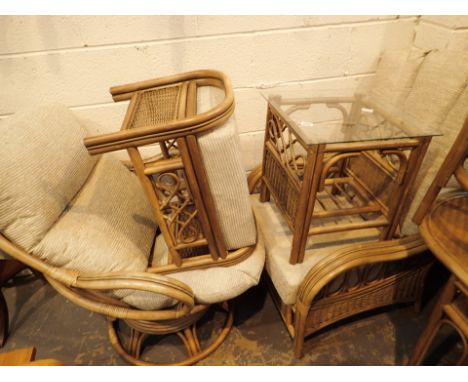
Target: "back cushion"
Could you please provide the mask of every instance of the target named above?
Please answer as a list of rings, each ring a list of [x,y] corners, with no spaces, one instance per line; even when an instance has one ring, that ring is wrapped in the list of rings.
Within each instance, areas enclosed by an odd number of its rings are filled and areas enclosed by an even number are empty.
[[[52,265],[77,270],[84,273],[127,271],[143,271],[147,268],[148,258],[156,231],[156,227],[151,208],[137,177],[110,154],[106,154],[100,160],[83,187],[59,219],[36,246],[32,250],[33,254]]]
[[[432,51],[426,57],[415,80],[413,87],[407,98],[401,111],[401,117],[408,127],[419,131],[427,128],[431,126],[438,128],[458,98],[464,90],[466,86],[468,73],[468,52],[453,51],[447,50],[445,51]]]
[[[215,207],[222,232],[228,249],[235,249],[246,246],[253,245],[256,241],[256,230],[249,195],[245,171],[241,159],[239,139],[235,120],[232,116],[224,125],[209,132],[200,134],[198,138],[199,145]],[[205,86],[198,88],[197,99],[197,113],[202,113],[218,105],[224,99],[224,92],[218,88]]]
[[[54,104],[31,109],[17,114],[0,122],[1,145],[0,158],[0,231],[8,238],[25,249],[30,250],[37,244],[56,221],[67,205],[80,189],[95,165],[96,158],[90,157],[82,142],[87,133],[85,127],[65,106]]]
[[[468,116],[468,85],[464,90],[444,119],[440,126],[442,136],[433,137],[427,152],[414,186],[417,191],[413,196],[413,200],[409,202],[410,207],[403,224],[403,233],[407,235],[417,232],[417,227],[411,220],[439,169],[445,159],[457,136],[464,124],[465,120]]]
[[[369,93],[370,98],[386,110],[392,111],[402,106],[412,87],[419,69],[427,52],[416,48],[401,50],[390,50],[383,53],[379,61],[377,71],[372,83],[372,87]]]
[[[417,232],[417,227],[411,220],[414,214],[450,148],[463,125],[468,108],[467,82],[468,78],[468,52],[444,50],[446,51],[432,51],[426,57],[415,80],[414,85],[405,103],[401,116],[406,124],[411,128],[420,131],[431,126],[440,131],[443,135],[432,139],[414,186],[413,200],[408,203],[408,212],[405,216],[402,227],[402,232],[407,235]]]

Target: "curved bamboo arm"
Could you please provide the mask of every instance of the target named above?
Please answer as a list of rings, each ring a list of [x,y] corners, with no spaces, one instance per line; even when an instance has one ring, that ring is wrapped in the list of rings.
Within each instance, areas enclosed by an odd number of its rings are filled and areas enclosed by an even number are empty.
[[[262,166],[261,164],[254,168],[248,176],[248,184],[249,194],[253,194],[258,183],[261,179],[262,173]]]
[[[170,277],[142,272],[118,272],[95,275],[81,275],[77,277],[76,282],[72,285],[67,286],[46,275],[46,278],[49,282],[58,292],[71,301],[84,308],[109,317],[124,319],[147,320],[167,320],[179,318],[188,314],[195,305],[194,296],[192,290],[185,284]],[[129,289],[155,293],[171,298],[180,303],[173,309],[167,309],[152,311],[148,311],[135,309],[113,304],[94,301],[85,297],[70,287],[86,290],[96,290]]]
[[[176,318],[187,314],[194,306],[194,298],[192,290],[185,284],[167,276],[151,274],[146,272],[121,272],[97,274],[85,274],[72,270],[52,266],[35,257],[0,234],[0,249],[22,263],[42,273],[53,287],[61,294],[78,305],[95,312],[117,318],[160,320]],[[129,289],[146,291],[161,294],[180,302],[178,309],[159,311],[145,311],[124,307],[116,300],[115,305],[99,303],[86,298],[70,287],[92,290],[119,289]]]
[[[298,291],[297,300],[297,304],[307,309],[320,290],[339,275],[353,268],[373,263],[393,261],[404,259],[423,252],[427,248],[422,238],[418,235],[414,235],[401,239],[367,243],[348,246],[341,248],[315,265],[308,273],[304,281]]]

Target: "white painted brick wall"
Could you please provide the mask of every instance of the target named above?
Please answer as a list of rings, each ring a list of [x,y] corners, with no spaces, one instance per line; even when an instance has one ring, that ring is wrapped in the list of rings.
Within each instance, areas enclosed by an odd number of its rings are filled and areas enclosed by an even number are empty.
[[[0,118],[37,102],[56,101],[66,104],[82,117],[91,119],[101,125],[100,132],[119,130],[126,107],[124,103],[114,104],[108,92],[110,86],[162,76],[192,69],[213,68],[224,71],[232,78],[237,104],[236,112],[246,170],[253,168],[260,161],[265,113],[265,101],[260,97],[258,88],[276,86],[291,88],[301,86],[316,88],[339,87],[355,87],[372,78],[379,53],[386,49],[405,48],[413,44],[428,45],[428,35],[438,28],[443,30],[436,43],[463,46],[467,25],[467,18],[373,16],[113,16],[0,16]]]

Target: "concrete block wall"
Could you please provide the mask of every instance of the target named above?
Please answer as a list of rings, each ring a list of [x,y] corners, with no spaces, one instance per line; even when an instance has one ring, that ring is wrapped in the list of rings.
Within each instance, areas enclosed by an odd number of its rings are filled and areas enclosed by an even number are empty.
[[[1,16],[0,24],[0,118],[5,118],[16,111],[40,101],[56,101],[66,104],[80,116],[94,120],[101,125],[99,132],[109,132],[119,129],[126,107],[125,103],[114,104],[108,92],[110,86],[157,77],[200,68],[215,68],[225,72],[232,78],[237,104],[236,114],[246,172],[260,162],[266,103],[259,94],[259,89],[271,87],[355,87],[373,77],[379,53],[385,49],[407,48],[416,42],[420,45],[428,44],[426,35],[439,32],[440,40],[459,45],[455,36],[465,35],[467,22],[465,18],[406,17],[392,16]],[[148,147],[148,153],[155,149]]]
[[[446,49],[459,50],[468,50],[468,16],[423,16],[419,19],[415,28],[415,32],[414,46],[424,49],[438,49],[442,50]]]

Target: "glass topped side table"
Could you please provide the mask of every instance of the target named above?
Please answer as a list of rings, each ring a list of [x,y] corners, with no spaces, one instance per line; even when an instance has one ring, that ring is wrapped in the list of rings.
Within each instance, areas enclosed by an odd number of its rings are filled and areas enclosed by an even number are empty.
[[[410,191],[432,137],[439,134],[433,130],[417,130],[405,125],[395,112],[390,113],[382,109],[364,95],[354,95],[352,90],[343,89],[314,91],[303,89],[295,91],[263,92],[263,96],[268,102],[262,169],[262,181],[260,201],[265,202],[273,198],[293,233],[290,264],[302,263],[307,242],[310,236],[353,230],[378,228],[380,241],[394,237],[407,201]]]

